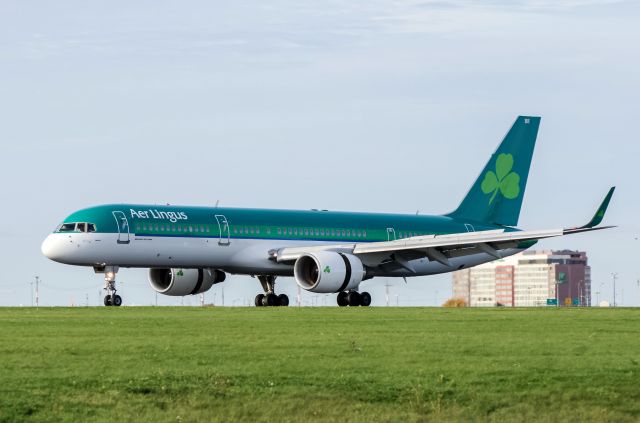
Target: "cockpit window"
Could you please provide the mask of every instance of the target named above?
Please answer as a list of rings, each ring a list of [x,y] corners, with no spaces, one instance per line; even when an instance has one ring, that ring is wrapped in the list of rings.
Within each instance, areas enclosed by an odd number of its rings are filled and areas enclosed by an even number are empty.
[[[71,232],[75,230],[76,223],[66,223],[61,225],[58,231],[61,232]]]
[[[70,223],[65,223],[59,226],[56,232],[80,232],[84,233],[89,232],[96,232],[96,228],[95,224],[91,223],[81,222],[74,222]]]

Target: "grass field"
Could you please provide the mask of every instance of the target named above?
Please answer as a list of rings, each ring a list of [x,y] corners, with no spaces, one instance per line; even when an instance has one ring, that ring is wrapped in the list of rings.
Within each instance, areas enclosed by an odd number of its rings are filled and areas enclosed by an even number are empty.
[[[486,309],[378,308],[122,308],[0,308],[0,421],[269,421],[640,421],[640,309]]]

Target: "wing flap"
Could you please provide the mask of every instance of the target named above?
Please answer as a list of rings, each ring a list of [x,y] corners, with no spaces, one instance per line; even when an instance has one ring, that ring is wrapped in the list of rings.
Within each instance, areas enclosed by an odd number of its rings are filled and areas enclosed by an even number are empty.
[[[518,241],[534,240],[559,236],[564,234],[563,229],[553,229],[551,230],[525,231],[507,232],[500,230],[484,231],[446,235],[408,238],[400,240],[383,242],[356,244],[353,253],[357,255],[388,251],[420,250],[427,251],[434,248],[441,250],[456,249],[466,247],[473,247],[481,244],[485,244],[495,249],[491,244]]]

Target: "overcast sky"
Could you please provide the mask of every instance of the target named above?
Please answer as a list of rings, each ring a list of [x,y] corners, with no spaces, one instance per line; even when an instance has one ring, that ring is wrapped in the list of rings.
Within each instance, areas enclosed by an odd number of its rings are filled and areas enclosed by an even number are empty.
[[[640,305],[639,143],[637,126],[640,113],[640,7],[637,2],[585,0],[559,1],[281,1],[151,1],[0,1],[0,181],[0,264],[0,305],[31,304],[30,285],[36,274],[42,278],[41,305],[99,304],[103,280],[90,269],[59,265],[40,255],[40,243],[60,221],[74,210],[102,203],[123,202],[229,206],[443,214],[455,208],[518,114],[542,115],[542,123],[519,225],[527,230],[586,224],[611,185],[619,186],[604,223],[620,225],[618,229],[540,242],[538,248],[587,250],[593,270],[593,292],[602,291],[601,298],[611,299],[611,272],[619,273],[619,304]],[[438,305],[451,295],[450,274],[409,280],[374,279],[362,285],[382,305],[387,281],[392,303]],[[256,279],[233,276],[207,294],[206,301],[220,303],[223,287],[226,305],[251,300],[260,289]],[[125,303],[148,304],[156,301],[144,271],[123,269],[118,275]],[[292,278],[282,278],[279,288],[294,298],[296,289]],[[159,297],[159,304],[178,304],[181,298]],[[318,303],[334,304],[333,297],[318,296]]]

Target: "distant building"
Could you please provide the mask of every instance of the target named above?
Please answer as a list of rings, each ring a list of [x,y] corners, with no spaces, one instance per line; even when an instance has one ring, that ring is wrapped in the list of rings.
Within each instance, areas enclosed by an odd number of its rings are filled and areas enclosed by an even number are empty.
[[[591,306],[591,274],[586,253],[566,250],[562,251],[526,251],[522,253],[471,268],[453,272],[453,297],[465,300],[471,307],[491,307],[495,306],[520,307],[546,306],[556,300],[560,306]]]

